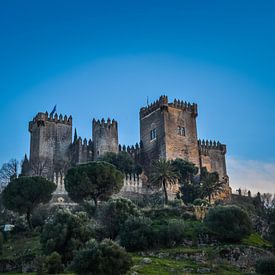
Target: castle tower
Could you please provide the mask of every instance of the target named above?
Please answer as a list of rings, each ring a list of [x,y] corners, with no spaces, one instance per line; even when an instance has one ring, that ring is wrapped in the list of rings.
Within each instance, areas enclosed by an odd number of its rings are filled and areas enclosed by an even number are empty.
[[[199,153],[197,138],[197,128],[196,124],[197,110],[197,105],[177,100],[169,104],[167,96],[161,96],[157,101],[147,107],[141,108],[140,113],[140,136],[145,157],[144,161],[146,165],[150,165],[151,162],[160,158],[171,159],[181,158],[193,163],[198,167],[200,167]]]
[[[29,124],[29,131],[31,135],[30,152],[30,160],[29,160],[32,172],[30,173],[32,174],[44,176],[49,179],[53,180],[54,172],[60,172],[64,167],[68,165],[70,159],[69,156],[69,149],[72,142],[72,117],[67,118],[66,114],[64,117],[61,115],[49,116],[47,112],[45,113],[38,113],[35,117]]]
[[[103,118],[101,121],[93,119],[92,129],[93,145],[94,159],[96,159],[101,156],[105,154],[107,152],[112,152],[117,153],[118,151],[118,123],[114,120],[111,121],[108,117],[108,119],[105,123],[105,121]]]

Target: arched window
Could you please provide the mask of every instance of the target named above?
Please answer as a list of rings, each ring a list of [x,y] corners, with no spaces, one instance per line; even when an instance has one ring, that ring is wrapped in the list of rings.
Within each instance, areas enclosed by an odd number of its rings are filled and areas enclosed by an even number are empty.
[[[180,126],[178,126],[177,131],[178,135],[183,136],[185,136],[185,128]]]

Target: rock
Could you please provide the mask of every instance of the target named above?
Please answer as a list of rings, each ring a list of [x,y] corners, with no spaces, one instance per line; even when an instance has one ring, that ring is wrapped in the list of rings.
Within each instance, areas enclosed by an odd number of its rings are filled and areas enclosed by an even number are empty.
[[[169,257],[169,253],[167,253],[161,252],[163,253],[160,253],[156,256],[160,259],[167,258]]]
[[[152,260],[149,258],[143,258],[141,261],[142,264],[148,264],[152,263]]]
[[[199,274],[211,273],[211,269],[207,268],[198,268],[197,271],[198,275]]]
[[[138,275],[138,273],[134,271],[135,272],[131,272],[130,275]]]

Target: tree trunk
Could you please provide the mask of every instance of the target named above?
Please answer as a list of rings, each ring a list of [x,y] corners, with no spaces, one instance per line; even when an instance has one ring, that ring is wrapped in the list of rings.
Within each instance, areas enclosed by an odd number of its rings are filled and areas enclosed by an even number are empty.
[[[167,206],[168,202],[168,198],[166,186],[166,182],[164,178],[163,181],[162,185],[163,183],[163,187],[165,198],[165,203]]]

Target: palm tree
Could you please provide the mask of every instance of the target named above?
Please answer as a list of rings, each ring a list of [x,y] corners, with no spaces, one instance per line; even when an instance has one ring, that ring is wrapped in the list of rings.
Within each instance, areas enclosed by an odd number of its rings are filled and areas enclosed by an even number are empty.
[[[150,177],[152,184],[159,186],[157,187],[162,187],[164,193],[165,199],[165,204],[169,203],[168,202],[167,187],[169,185],[175,184],[177,182],[178,176],[171,162],[165,159],[159,159],[159,160],[153,163],[152,170]]]
[[[212,194],[216,193],[222,190],[224,185],[224,183],[219,180],[219,176],[217,172],[211,172],[213,173],[208,172],[206,168],[204,166],[201,171],[200,179],[201,183],[202,197],[208,197],[209,203],[211,202],[211,198]]]

